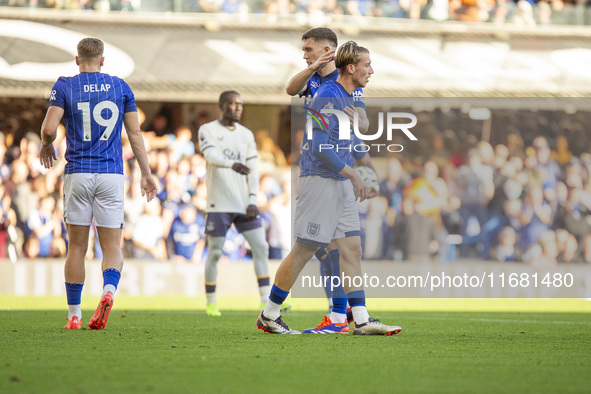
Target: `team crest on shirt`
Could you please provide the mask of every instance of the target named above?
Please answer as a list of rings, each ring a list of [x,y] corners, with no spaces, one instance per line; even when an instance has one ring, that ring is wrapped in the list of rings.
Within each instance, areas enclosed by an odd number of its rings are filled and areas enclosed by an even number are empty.
[[[334,104],[332,102],[328,102],[323,108],[323,110],[334,110],[335,108]],[[327,128],[330,123],[330,119],[329,121],[330,116],[325,116],[323,118],[327,126]]]
[[[319,224],[312,223],[308,223],[308,230],[307,228],[308,235],[312,236],[310,237],[315,237],[319,234],[320,226]]]

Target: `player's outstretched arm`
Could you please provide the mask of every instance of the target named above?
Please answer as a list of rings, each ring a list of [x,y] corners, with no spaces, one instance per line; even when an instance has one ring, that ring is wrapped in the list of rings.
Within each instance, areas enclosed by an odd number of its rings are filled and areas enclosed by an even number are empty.
[[[40,161],[43,166],[48,169],[53,166],[53,160],[57,160],[57,159],[53,143],[56,138],[56,135],[59,124],[64,113],[63,108],[56,106],[49,106],[46,116],[42,124],[41,131],[42,142],[40,152]]]
[[[139,124],[138,116],[137,112],[125,112],[124,121],[125,126],[131,146],[141,171],[141,190],[142,196],[146,196],[148,203],[156,196],[157,190],[156,184],[152,176],[148,163],[147,155],[144,143]]]
[[[344,111],[350,119],[352,125],[354,125],[354,121],[355,113],[357,113],[357,121],[358,131],[363,134],[367,132],[369,128],[369,121],[367,117],[367,114],[365,109],[361,107],[349,106],[350,107],[345,107]]]
[[[286,89],[286,93],[291,96],[294,96],[304,91],[309,80],[313,74],[325,65],[329,63],[334,60],[335,56],[336,49],[332,49],[321,56],[312,64],[294,76],[288,83]]]
[[[367,186],[363,181],[359,175],[354,169],[347,165],[343,169],[339,174],[344,176],[350,179],[355,190],[356,194],[356,198],[361,202],[368,198],[368,194],[369,194]]]

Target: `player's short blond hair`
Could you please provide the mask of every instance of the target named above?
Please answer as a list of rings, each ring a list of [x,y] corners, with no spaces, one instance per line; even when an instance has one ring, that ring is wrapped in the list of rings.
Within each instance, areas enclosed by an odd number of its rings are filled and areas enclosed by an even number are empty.
[[[362,53],[369,53],[368,49],[364,47],[358,46],[356,42],[352,41],[348,41],[339,48],[336,55],[335,60],[335,65],[338,70],[340,75],[345,70],[347,66],[351,64],[356,65],[361,58]]]
[[[77,51],[79,59],[83,61],[94,60],[98,57],[102,57],[104,50],[104,44],[100,39],[94,38],[85,38],[80,41],[77,46]]]

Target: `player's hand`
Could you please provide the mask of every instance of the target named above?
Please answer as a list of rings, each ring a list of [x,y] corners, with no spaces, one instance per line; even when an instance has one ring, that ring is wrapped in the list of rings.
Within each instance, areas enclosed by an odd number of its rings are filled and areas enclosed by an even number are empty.
[[[154,179],[150,174],[148,175],[142,176],[141,181],[141,190],[142,196],[146,196],[147,200],[147,202],[149,202],[156,196],[157,192],[157,187]]]
[[[379,195],[379,192],[372,189],[371,192],[370,190],[367,196],[367,199],[370,199],[375,197]]]
[[[355,190],[356,196],[356,200],[360,200],[358,201],[361,202],[368,198],[369,191],[367,186],[356,172],[354,172],[354,174],[350,179]]]
[[[250,172],[250,168],[238,162],[235,162],[231,167],[232,169],[240,174],[244,175],[248,175]]]
[[[349,106],[344,108],[344,111],[347,115],[349,117],[351,126],[352,126],[356,123],[355,122],[354,120],[357,113],[357,117],[359,116],[357,111],[354,106]]]
[[[253,204],[252,204],[247,207],[246,214],[248,219],[252,219],[256,217],[260,214],[259,210],[257,206]]]
[[[49,145],[44,145],[42,144],[40,149],[40,153],[39,155],[41,164],[47,169],[51,168],[53,165],[53,160],[57,160],[57,158],[53,144],[50,143]]]
[[[335,59],[335,57],[336,49],[332,49],[321,56],[313,63],[309,66],[315,71],[319,70],[324,66]]]

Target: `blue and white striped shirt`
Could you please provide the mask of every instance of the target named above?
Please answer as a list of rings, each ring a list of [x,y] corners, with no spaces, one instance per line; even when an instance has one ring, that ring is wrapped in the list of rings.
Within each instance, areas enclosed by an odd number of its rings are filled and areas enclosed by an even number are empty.
[[[344,111],[345,107],[352,106],[354,98],[337,81],[329,81],[322,84],[316,93],[308,108],[315,114],[321,113],[322,109],[327,108]],[[328,134],[328,144],[333,146],[336,154],[344,163],[352,167],[354,164],[354,158],[352,152],[352,139],[339,139],[339,123],[336,115],[332,114],[323,114],[322,118],[317,122],[313,122],[313,130],[323,132]],[[301,164],[301,172],[300,176],[306,176],[315,175],[342,180],[348,179],[347,178],[333,171],[322,161],[317,156],[312,150],[312,141],[308,140],[306,133],[303,140]],[[351,136],[351,130],[349,132]]]
[[[95,73],[84,73],[71,77],[60,77],[53,87],[50,97],[50,106],[57,106],[64,109],[67,149],[65,155],[66,160],[65,173],[104,173],[123,174],[123,168],[121,135],[124,113],[137,111],[134,95],[127,83],[120,78],[99,72]]]

